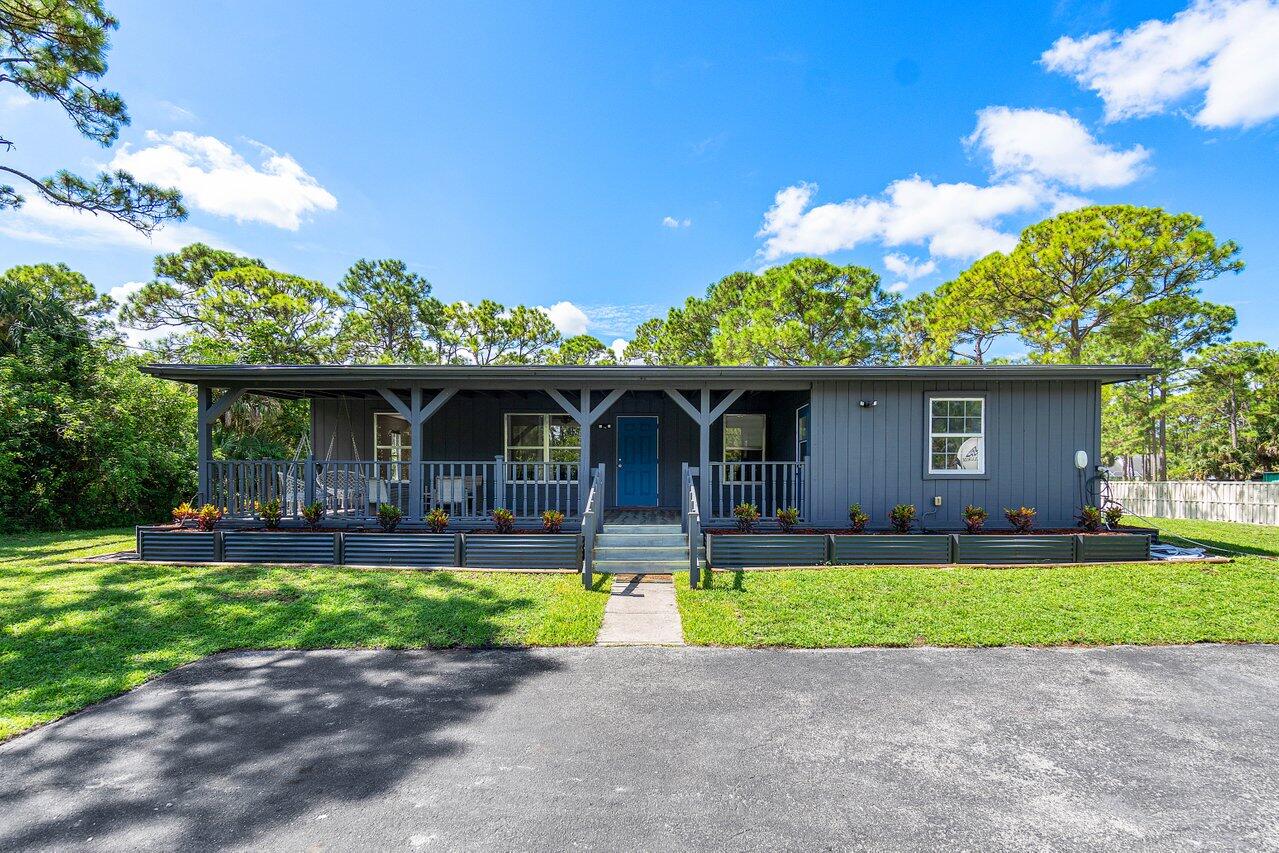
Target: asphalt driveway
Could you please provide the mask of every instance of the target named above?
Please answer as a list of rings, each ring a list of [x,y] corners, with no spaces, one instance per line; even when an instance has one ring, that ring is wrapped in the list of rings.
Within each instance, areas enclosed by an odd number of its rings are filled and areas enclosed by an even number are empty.
[[[11,849],[722,849],[1005,848],[1279,849],[1279,647],[1199,647],[1146,649],[773,651],[625,648],[546,651],[234,653],[206,659],[124,696],[0,746],[0,848]]]

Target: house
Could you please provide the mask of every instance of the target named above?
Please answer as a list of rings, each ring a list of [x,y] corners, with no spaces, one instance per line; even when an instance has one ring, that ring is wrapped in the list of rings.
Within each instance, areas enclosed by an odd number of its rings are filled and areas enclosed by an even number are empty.
[[[1095,502],[1103,385],[1146,377],[1152,370],[1145,366],[747,367],[613,367],[341,365],[154,365],[142,368],[152,375],[197,386],[199,403],[199,476],[201,499],[226,507],[230,517],[252,517],[255,501],[279,497],[289,517],[314,500],[324,502],[333,521],[367,519],[383,502],[399,505],[411,525],[433,507],[444,507],[459,526],[484,524],[496,506],[533,519],[549,508],[579,518],[594,484],[607,511],[630,508],[680,510],[695,498],[706,524],[727,520],[740,502],[754,503],[767,520],[780,508],[797,507],[806,527],[844,527],[850,504],[859,503],[880,528],[895,503],[915,503],[925,528],[959,529],[965,504],[989,509],[992,526],[1003,526],[1002,507],[1033,506],[1040,527],[1070,527],[1081,504]],[[291,460],[212,459],[211,426],[243,393],[311,401],[311,451]]]

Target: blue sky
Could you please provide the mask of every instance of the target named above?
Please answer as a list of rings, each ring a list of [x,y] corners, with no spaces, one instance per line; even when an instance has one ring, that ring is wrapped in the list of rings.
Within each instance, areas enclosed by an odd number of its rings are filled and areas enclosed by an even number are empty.
[[[868,265],[907,295],[934,287],[1032,221],[1085,200],[1156,205],[1202,215],[1215,234],[1240,242],[1248,271],[1207,287],[1207,297],[1239,306],[1238,338],[1279,343],[1279,239],[1279,2],[956,4],[581,4],[109,3],[119,19],[107,83],[126,97],[134,122],[110,151],[82,141],[53,107],[0,96],[0,121],[17,146],[5,161],[40,173],[112,163],[183,188],[193,215],[148,243],[102,222],[39,208],[0,215],[3,264],[64,260],[108,292],[147,279],[153,254],[199,238],[264,258],[281,269],[332,282],[358,257],[400,257],[432,281],[440,298],[552,305],[566,331],[627,338],[633,325],[729,273],[809,254]]]

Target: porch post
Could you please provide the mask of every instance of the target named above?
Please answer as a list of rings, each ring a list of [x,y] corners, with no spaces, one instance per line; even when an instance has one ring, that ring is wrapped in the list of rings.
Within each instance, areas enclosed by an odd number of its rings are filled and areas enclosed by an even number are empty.
[[[408,480],[410,491],[408,505],[410,519],[416,521],[423,517],[422,447],[424,418],[423,414],[422,387],[414,384],[410,393],[410,468]]]
[[[709,388],[702,388],[700,394],[699,443],[699,481],[700,489],[699,506],[700,512],[709,519],[711,513],[710,493],[712,475],[710,463],[710,432],[712,420],[708,417],[711,413],[711,393]]]
[[[199,492],[204,503],[211,502],[210,490],[212,429],[212,420],[207,416],[213,402],[212,387],[200,383],[197,387],[197,443],[198,447],[197,462]]]
[[[582,421],[589,420],[591,409],[591,392],[589,388],[582,388],[580,392],[580,412],[585,414],[579,421],[580,448],[579,469],[579,513],[584,513],[590,488],[591,448],[591,432],[593,428],[593,421],[588,423]]]

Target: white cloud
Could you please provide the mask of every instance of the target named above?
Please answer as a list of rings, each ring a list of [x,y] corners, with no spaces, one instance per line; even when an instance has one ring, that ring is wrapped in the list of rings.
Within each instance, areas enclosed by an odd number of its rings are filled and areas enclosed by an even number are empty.
[[[997,228],[1004,217],[1052,206],[1062,198],[1059,190],[1028,176],[986,186],[963,183],[937,183],[915,176],[891,183],[879,197],[864,197],[809,207],[818,186],[806,182],[779,190],[757,236],[766,238],[760,253],[766,261],[793,254],[825,255],[875,240],[887,246],[926,245],[934,257],[972,259],[996,250],[1006,251],[1016,244],[1016,237]]]
[[[93,214],[51,204],[29,191],[26,203],[19,209],[5,212],[0,218],[0,234],[15,239],[49,244],[136,249],[154,253],[171,252],[195,242],[203,242],[216,247],[234,250],[229,244],[203,229],[180,223],[168,224],[159,228],[149,237],[129,226],[104,214]]]
[[[624,356],[625,350],[629,342],[621,338],[617,338],[610,344],[610,348],[616,358],[619,362],[624,360]]]
[[[337,209],[337,199],[291,157],[256,143],[261,157],[260,167],[254,166],[227,144],[212,136],[201,136],[184,131],[167,134],[148,131],[146,136],[150,144],[135,151],[125,145],[112,160],[110,167],[127,170],[140,179],[180,189],[189,205],[212,214],[234,218],[237,222],[256,221],[296,231],[308,214]]]
[[[198,123],[199,119],[197,115],[192,111],[178,104],[165,100],[159,100],[157,105],[167,118],[173,121],[187,123],[187,124]]]
[[[660,223],[664,227],[674,229],[690,227],[692,223],[690,218],[678,219],[671,216],[665,216]]]
[[[1061,37],[1040,59],[1048,69],[1073,76],[1082,86],[1095,91],[1104,102],[1106,121],[1158,114],[1195,99],[1193,121],[1204,127],[1248,127],[1279,116],[1279,4],[1270,0],[1199,0],[1167,21],[1152,19],[1119,33],[1110,30],[1080,38]]]
[[[891,253],[882,257],[885,268],[896,276],[904,278],[907,282],[916,280],[931,274],[937,270],[937,263],[933,260],[922,261],[914,259],[900,253]],[[901,289],[905,289],[905,284],[901,283]]]
[[[886,290],[891,293],[900,293],[904,291],[908,288],[908,283],[904,281],[900,281],[892,284]]]
[[[570,301],[561,301],[547,308],[539,306],[539,309],[548,315],[553,323],[563,336],[570,337],[586,333],[589,320],[588,316],[579,308]]]
[[[148,330],[124,326],[119,326],[127,345],[134,348],[143,348],[147,343],[155,341],[174,333],[182,331],[180,327],[163,327],[153,330]],[[117,309],[112,319],[118,321],[119,308],[123,306],[130,296],[139,291],[145,286],[144,282],[133,281],[119,285],[110,289],[107,295],[117,303]]]
[[[988,156],[996,176],[1029,174],[1082,189],[1124,186],[1136,180],[1144,171],[1150,152],[1138,144],[1127,150],[1119,150],[1098,142],[1082,123],[1065,113],[1038,109],[1014,109],[1006,107],[989,107],[979,111],[976,129],[965,141],[968,146],[978,148]]]

